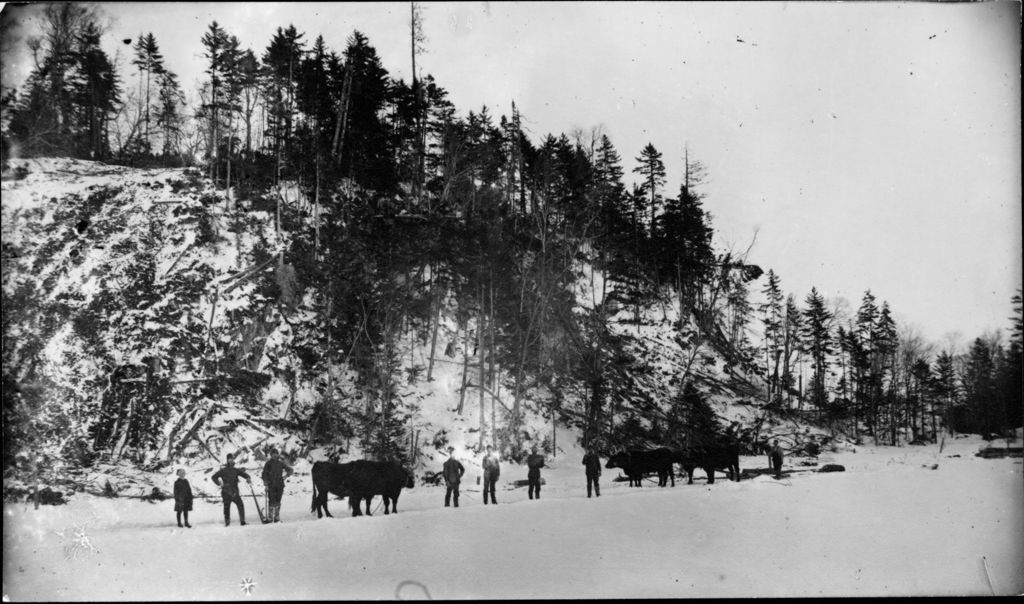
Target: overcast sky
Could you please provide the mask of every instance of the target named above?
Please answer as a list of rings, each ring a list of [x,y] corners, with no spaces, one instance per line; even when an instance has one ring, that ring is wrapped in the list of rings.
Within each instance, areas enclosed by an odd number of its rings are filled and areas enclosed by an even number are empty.
[[[648,141],[664,154],[672,196],[678,191],[684,147],[707,168],[705,208],[713,214],[718,248],[744,251],[757,236],[748,260],[779,273],[784,290],[803,300],[813,284],[827,297],[844,296],[856,310],[865,289],[890,304],[898,320],[917,325],[927,338],[938,341],[955,330],[968,339],[1009,325],[1011,298],[1021,285],[1020,3],[670,3],[426,3],[422,6],[427,50],[417,63],[446,89],[462,115],[486,103],[494,116],[509,115],[511,100],[519,107],[535,140],[544,134],[602,127],[623,156],[627,174]],[[366,33],[391,75],[409,80],[409,3],[130,3],[100,5],[111,20],[109,47],[127,65],[129,48],[115,41],[153,31],[172,71],[190,88],[203,72],[200,37],[213,19],[260,55],[277,27],[293,23],[311,43],[318,33],[339,53],[354,28]],[[23,36],[33,23],[27,16],[17,20],[25,28],[4,28],[4,84],[22,78]]]

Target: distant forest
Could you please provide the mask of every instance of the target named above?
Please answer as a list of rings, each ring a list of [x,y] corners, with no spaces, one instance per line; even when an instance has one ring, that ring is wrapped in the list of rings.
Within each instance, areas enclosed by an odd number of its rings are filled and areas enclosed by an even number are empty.
[[[531,138],[515,105],[498,117],[486,106],[460,114],[431,74],[418,74],[416,62],[425,45],[418,8],[412,3],[408,20],[412,82],[391,78],[367,37],[355,30],[340,53],[290,26],[279,28],[263,49],[244,48],[229,29],[214,21],[196,41],[206,60],[205,81],[188,99],[152,32],[124,42],[132,48],[131,68],[121,74],[101,47],[100,10],[79,4],[50,4],[44,11],[42,35],[28,42],[35,67],[22,89],[3,97],[3,163],[15,157],[64,156],[138,167],[197,167],[224,193],[225,204],[241,200],[231,211],[268,210],[277,228],[296,234],[284,258],[295,269],[295,282],[317,288],[322,328],[301,356],[308,372],[344,361],[357,371],[361,385],[386,404],[366,443],[383,451],[401,448],[401,422],[386,411],[402,372],[396,343],[411,332],[435,348],[442,304],[454,305],[463,339],[479,353],[479,381],[493,384],[497,364],[514,379],[511,414],[504,441],[518,442],[521,393],[542,384],[557,396],[567,379],[582,385],[586,411],[563,419],[578,424],[586,438],[609,443],[609,410],[631,398],[622,368],[637,365],[610,324],[623,310],[638,325],[652,303],[669,304],[678,311],[676,342],[686,352],[713,345],[732,366],[760,379],[762,404],[781,412],[811,413],[821,421],[847,422],[855,438],[870,435],[880,442],[934,441],[943,430],[996,434],[1022,424],[1021,296],[1013,297],[1009,331],[976,337],[965,352],[933,343],[895,323],[889,305],[866,291],[855,313],[829,302],[814,288],[802,297],[784,291],[779,274],[748,263],[744,254],[715,248],[713,227],[700,190],[706,168],[694,157],[679,158],[682,186],[667,191],[664,156],[651,144],[636,150],[636,184],[627,186],[620,152],[600,129]],[[574,285],[594,270],[603,276],[604,297],[592,308],[580,309]],[[295,183],[308,201],[304,211],[281,204],[280,184]],[[326,410],[316,417],[317,429],[327,434],[345,421]],[[5,437],[19,425],[5,394]],[[117,434],[98,431],[93,446],[110,448]],[[4,382],[15,378],[4,342]],[[680,387],[681,406],[694,391]],[[4,289],[5,333],[9,295]]]

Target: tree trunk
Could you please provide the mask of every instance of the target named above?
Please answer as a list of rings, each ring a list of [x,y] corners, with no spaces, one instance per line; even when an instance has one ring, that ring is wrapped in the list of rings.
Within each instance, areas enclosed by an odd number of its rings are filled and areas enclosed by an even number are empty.
[[[464,337],[464,358],[460,392],[460,398],[457,412],[460,416],[463,411],[465,398],[467,377],[468,373],[469,357],[469,353],[468,348],[469,344],[468,321]]]
[[[436,276],[432,274],[432,282],[431,289],[434,290],[433,300],[435,309],[432,315],[433,323],[432,328],[430,354],[429,354],[427,378],[428,382],[433,380],[432,375],[436,351],[436,347],[441,311],[441,300],[436,290],[438,288]]]
[[[483,448],[485,441],[486,424],[485,403],[485,389],[486,385],[485,374],[485,330],[486,320],[484,312],[483,288],[481,284],[479,292],[479,302],[480,314],[478,322],[478,337],[479,381],[480,426],[480,447]]]

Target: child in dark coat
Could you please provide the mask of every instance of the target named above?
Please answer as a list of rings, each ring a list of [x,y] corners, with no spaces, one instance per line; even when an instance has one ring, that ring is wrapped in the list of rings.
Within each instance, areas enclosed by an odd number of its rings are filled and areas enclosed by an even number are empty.
[[[182,520],[184,516],[184,527],[191,528],[188,517],[188,513],[192,510],[193,502],[193,495],[188,481],[185,477],[186,471],[180,468],[177,472],[178,478],[174,484],[174,491],[175,509],[178,527],[183,527]]]

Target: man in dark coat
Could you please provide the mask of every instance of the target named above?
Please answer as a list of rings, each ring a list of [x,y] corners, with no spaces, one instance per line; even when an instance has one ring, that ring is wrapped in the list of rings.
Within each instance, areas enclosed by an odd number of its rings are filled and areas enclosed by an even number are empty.
[[[184,516],[184,528],[191,528],[188,517],[188,513],[193,509],[193,495],[188,481],[185,477],[186,473],[184,469],[180,469],[176,472],[179,478],[174,482],[174,491],[175,509],[178,527],[182,527],[182,516]]]
[[[531,455],[527,457],[528,473],[528,493],[529,499],[539,499],[541,483],[540,470],[544,465],[545,461],[543,456],[539,454],[536,446],[533,446]]]
[[[483,476],[483,501],[485,505],[488,503],[488,493],[492,504],[496,504],[495,491],[495,486],[500,474],[500,469],[499,458],[493,451],[493,447],[488,444],[482,464],[484,473]]]
[[[461,478],[465,471],[464,467],[459,461],[454,458],[454,447],[448,447],[449,459],[443,464],[443,474],[447,488],[445,498],[445,507],[449,507],[451,502],[452,497],[454,494],[454,507],[459,507],[459,486]]]
[[[783,452],[779,444],[778,438],[773,441],[773,446],[769,453],[769,461],[770,469],[773,469],[775,473],[775,478],[781,478],[782,474],[782,470]]]
[[[251,483],[250,476],[243,470],[234,467],[234,454],[228,454],[225,465],[210,478],[214,483],[221,487],[225,525],[230,526],[230,506],[232,502],[236,504],[241,525],[246,525],[245,518],[244,504],[238,486],[239,476]]]
[[[582,462],[585,467],[587,482],[587,488],[588,498],[591,498],[592,489],[598,498],[600,495],[598,480],[601,473],[601,467],[600,458],[593,448],[590,448],[584,456]]]
[[[271,448],[270,457],[263,468],[262,477],[268,497],[268,504],[267,519],[271,522],[280,522],[280,507],[283,494],[285,479],[293,474],[293,470],[287,463],[280,459],[276,448]]]

